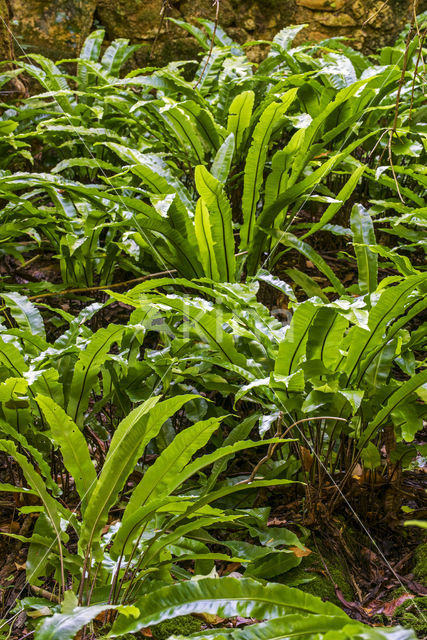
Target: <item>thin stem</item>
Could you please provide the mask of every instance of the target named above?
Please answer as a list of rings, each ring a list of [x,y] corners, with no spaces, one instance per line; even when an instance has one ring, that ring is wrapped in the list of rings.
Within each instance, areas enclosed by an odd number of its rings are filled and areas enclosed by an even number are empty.
[[[220,0],[214,0],[214,4],[216,8],[215,22],[213,31],[212,36],[210,48],[207,56],[205,64],[199,78],[197,82],[194,86],[195,90],[201,82],[208,66],[213,50],[219,21],[220,5]]]

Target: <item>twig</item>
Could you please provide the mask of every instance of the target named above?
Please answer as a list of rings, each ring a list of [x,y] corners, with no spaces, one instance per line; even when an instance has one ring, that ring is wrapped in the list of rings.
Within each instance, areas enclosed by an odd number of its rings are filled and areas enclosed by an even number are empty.
[[[30,585],[31,590],[38,595],[44,598],[56,603],[60,603],[60,598],[56,595],[42,588],[35,585]]]
[[[397,122],[399,113],[400,99],[408,64],[409,52],[412,36],[416,28],[416,13],[418,4],[418,0],[413,0],[413,10],[411,24],[407,36],[403,61],[401,74],[398,86],[396,100],[394,118],[392,127],[389,133],[388,149],[389,153],[389,160],[398,195],[402,203],[404,203],[397,178],[393,163],[392,154],[392,140],[397,128]]]
[[[377,15],[381,13],[381,12],[388,3],[388,0],[385,0],[374,14],[370,16],[362,23],[362,27],[363,27],[370,23]]]
[[[391,168],[393,177],[396,187],[399,198],[402,203],[405,204],[405,202],[401,194],[399,184],[396,173],[394,168],[392,154],[392,142],[393,132],[391,129],[389,133],[388,146],[388,151],[390,167]]]
[[[214,0],[214,5],[216,6],[216,10],[215,21],[210,48],[207,56],[205,64],[198,80],[193,88],[196,89],[202,80],[213,52],[215,41],[219,20],[220,4],[220,0]]]
[[[92,287],[71,289],[55,292],[51,292],[34,296],[27,298],[30,300],[37,300],[41,298],[56,296],[61,296],[73,293],[84,293],[94,291],[99,291],[112,289],[136,283],[145,281],[151,278],[154,278],[166,275],[171,275],[178,272],[175,269],[165,271],[147,275],[113,284]]]
[[[422,57],[424,38],[425,40],[425,32],[422,36],[418,33],[419,41],[419,47],[418,54],[415,66],[413,80],[411,90],[411,100],[409,114],[409,119],[411,119],[414,100],[415,88],[416,79],[418,74],[418,70]],[[417,28],[418,31],[418,25]]]
[[[165,18],[166,10],[170,8],[169,0],[162,0],[162,5],[160,13],[160,23],[154,40],[151,48],[149,56],[149,60],[151,61],[161,32]]]

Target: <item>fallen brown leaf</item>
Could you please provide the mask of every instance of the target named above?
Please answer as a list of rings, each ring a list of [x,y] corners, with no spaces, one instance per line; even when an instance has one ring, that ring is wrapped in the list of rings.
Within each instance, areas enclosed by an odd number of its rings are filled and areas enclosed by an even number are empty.
[[[207,624],[211,625],[215,625],[222,624],[225,620],[226,619],[220,617],[215,614],[203,613],[194,613],[193,615],[197,618],[202,620]]]
[[[12,522],[8,521],[4,521],[0,523],[0,532],[7,533],[16,533],[20,531],[20,526],[18,522],[14,521]]]
[[[295,547],[290,547],[289,550],[293,552],[295,556],[299,558],[304,557],[309,555],[313,552],[312,551],[305,547],[302,549],[298,547],[294,546]]]

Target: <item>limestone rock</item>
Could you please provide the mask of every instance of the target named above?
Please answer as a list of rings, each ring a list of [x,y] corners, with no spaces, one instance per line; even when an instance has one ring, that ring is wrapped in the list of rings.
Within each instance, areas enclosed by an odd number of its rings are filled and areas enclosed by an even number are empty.
[[[249,18],[245,20],[244,25],[243,25],[246,31],[251,32],[255,31],[256,27],[256,25],[255,20],[251,17],[249,17]]]
[[[96,5],[96,0],[86,0],[82,2],[66,0],[21,0],[11,0],[10,2],[13,13],[13,28],[19,35],[20,39],[27,46],[26,51],[41,53],[47,56],[60,57],[76,56],[84,40],[92,29],[93,17]]]
[[[366,9],[364,3],[360,0],[354,0],[354,2],[352,2],[351,7],[353,13],[357,19],[360,19],[364,17],[366,13]]]
[[[12,41],[9,29],[10,29],[9,20],[10,22],[9,10],[7,5],[6,0],[0,0],[0,61],[12,59],[13,55],[13,50]]]
[[[162,6],[160,0],[98,0],[97,9],[98,18],[106,30],[109,40],[119,37],[125,37],[140,40],[151,40],[155,38],[160,25],[161,19],[160,11]],[[164,28],[168,25],[164,22]]]
[[[325,26],[330,27],[349,27],[356,26],[357,23],[353,17],[347,14],[341,13],[334,14],[327,14],[321,15],[317,14],[316,17],[319,23]]]
[[[107,43],[117,38],[127,38],[141,46],[132,63],[137,66],[160,65],[174,59],[189,59],[197,57],[201,50],[194,38],[170,21],[164,20],[160,28],[160,14],[163,0],[0,0],[0,4],[10,4],[13,12],[12,27],[20,42],[25,44],[25,51],[42,53],[56,59],[76,56],[84,39],[93,28],[105,27]],[[406,0],[390,0],[385,7],[382,0],[220,0],[220,24],[231,37],[242,43],[251,40],[269,40],[286,25],[307,23],[308,27],[300,32],[295,41],[296,46],[305,41],[317,41],[325,37],[345,35],[351,37],[356,48],[362,45],[365,51],[372,52],[379,46],[391,44],[410,18],[410,3]],[[168,0],[167,16],[188,20],[196,25],[198,17],[214,20],[215,10],[212,0]],[[248,54],[252,60],[259,61],[265,52],[266,46],[248,48]],[[419,11],[424,10],[427,0],[420,0]],[[156,44],[154,53],[152,47],[154,40]]]
[[[296,5],[304,7],[314,10],[330,11],[334,11],[341,10],[345,5],[347,0],[296,0]]]
[[[393,28],[393,12],[391,8],[382,2],[375,2],[368,14],[366,22],[369,26],[375,29],[380,29],[389,30]]]

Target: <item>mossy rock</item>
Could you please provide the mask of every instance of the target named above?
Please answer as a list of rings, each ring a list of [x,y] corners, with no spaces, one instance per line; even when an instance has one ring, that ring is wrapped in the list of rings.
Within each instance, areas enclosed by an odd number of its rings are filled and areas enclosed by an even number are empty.
[[[201,630],[201,622],[192,616],[188,615],[189,616],[181,616],[168,620],[162,622],[155,626],[151,627],[151,629],[153,640],[166,640],[172,635],[178,635],[187,636]]]
[[[201,621],[190,615],[185,616],[181,616],[168,620],[162,622],[157,625],[150,627],[153,640],[166,640],[171,636],[188,636],[195,632],[199,632],[201,628]],[[142,637],[140,634],[135,635],[129,634],[124,635],[121,640],[137,640]],[[101,636],[96,640],[107,640],[108,636]]]
[[[422,596],[409,599],[404,602],[395,610],[394,617],[394,622],[406,628],[410,628],[414,630],[419,638],[423,638],[427,637],[427,596]],[[412,571],[415,581],[427,586],[427,536],[424,536],[424,542],[419,544],[414,554],[414,564]],[[392,598],[395,599],[407,591],[402,587],[393,591]]]
[[[414,577],[416,581],[421,583],[425,586],[427,586],[427,539],[423,543],[418,546],[416,550],[414,555],[415,563],[413,570]]]
[[[331,602],[339,606],[342,606],[336,595],[334,587],[329,576],[325,575],[324,565],[318,553],[313,553],[309,556],[304,558],[300,566],[288,572],[282,576],[281,582],[297,586],[302,591],[321,598],[324,602]],[[354,593],[351,587],[347,573],[338,558],[326,554],[323,558],[325,563],[334,582],[339,588],[348,602],[354,600]],[[313,578],[312,580],[305,582],[308,578]]]
[[[404,627],[413,629],[416,633],[418,638],[425,638],[427,635],[427,596],[405,600],[394,612],[394,622]]]

